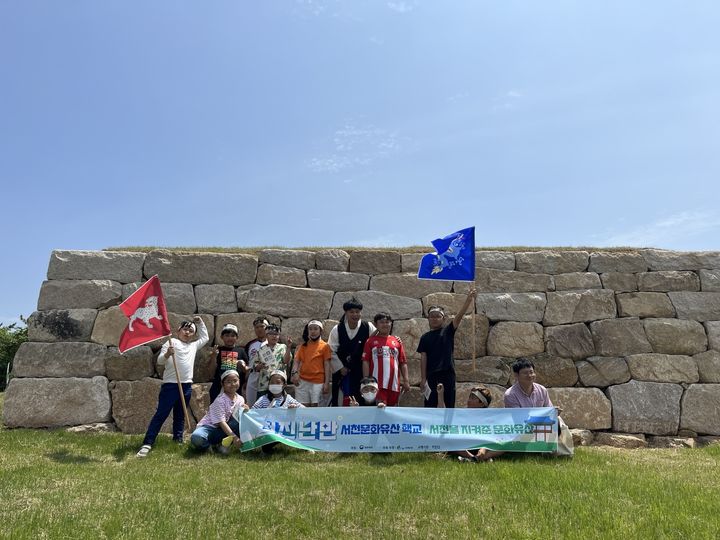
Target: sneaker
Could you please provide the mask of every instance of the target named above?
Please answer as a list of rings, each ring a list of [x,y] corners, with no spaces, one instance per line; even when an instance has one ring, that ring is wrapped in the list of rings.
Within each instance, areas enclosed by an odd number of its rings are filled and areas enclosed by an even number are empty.
[[[218,444],[213,447],[214,452],[220,455],[225,456],[229,455],[230,451],[230,447],[223,446],[222,444]]]
[[[139,450],[136,455],[136,457],[141,458],[147,457],[147,456],[151,450],[151,445],[143,445]]]

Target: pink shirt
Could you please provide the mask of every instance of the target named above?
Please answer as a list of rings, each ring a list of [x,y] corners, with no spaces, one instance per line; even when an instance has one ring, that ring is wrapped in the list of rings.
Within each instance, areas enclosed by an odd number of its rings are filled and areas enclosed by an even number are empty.
[[[212,403],[207,413],[197,425],[199,426],[206,425],[216,426],[222,421],[226,422],[232,417],[232,413],[235,408],[244,405],[244,398],[238,394],[235,395],[235,399],[231,400],[223,391]]]
[[[553,406],[551,402],[546,388],[539,384],[533,382],[533,388],[529,395],[524,392],[517,382],[504,392],[504,404],[506,408],[521,408],[544,407],[549,407]]]

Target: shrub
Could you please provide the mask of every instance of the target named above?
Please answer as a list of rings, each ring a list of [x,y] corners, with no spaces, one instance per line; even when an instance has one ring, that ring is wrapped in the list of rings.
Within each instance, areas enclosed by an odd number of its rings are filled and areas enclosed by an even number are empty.
[[[7,326],[0,323],[0,391],[4,391],[8,382],[7,377],[12,360],[21,343],[27,341],[28,337],[27,327],[20,328],[14,323]]]

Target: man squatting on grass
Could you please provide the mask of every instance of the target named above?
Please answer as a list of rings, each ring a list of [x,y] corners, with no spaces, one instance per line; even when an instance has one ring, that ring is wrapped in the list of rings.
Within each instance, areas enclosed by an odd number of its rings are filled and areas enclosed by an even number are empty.
[[[146,457],[150,451],[164,422],[172,410],[173,414],[173,441],[183,443],[184,419],[184,414],[179,392],[175,368],[172,361],[167,362],[168,358],[173,358],[182,385],[183,397],[187,406],[189,406],[195,357],[197,351],[203,347],[209,340],[208,332],[204,323],[200,316],[195,316],[192,321],[183,321],[177,331],[178,337],[169,339],[162,347],[158,359],[159,364],[166,364],[163,376],[163,381],[158,398],[157,410],[150,422],[141,449],[137,452],[137,457]],[[197,332],[199,337],[196,341],[191,341]]]
[[[456,392],[456,380],[453,355],[455,333],[470,305],[476,297],[476,289],[472,288],[468,293],[463,305],[454,318],[449,324],[443,325],[445,318],[445,312],[441,307],[433,306],[428,309],[428,321],[430,330],[421,336],[417,349],[421,356],[421,389],[424,393],[427,383],[431,392],[429,398],[425,399],[424,406],[434,408],[438,405],[437,384],[443,384],[445,391],[445,405],[449,408],[455,408]]]

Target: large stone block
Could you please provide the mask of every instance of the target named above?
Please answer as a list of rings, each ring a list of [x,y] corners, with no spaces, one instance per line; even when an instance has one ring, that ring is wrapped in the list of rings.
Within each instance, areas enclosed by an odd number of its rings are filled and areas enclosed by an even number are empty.
[[[212,382],[217,368],[216,357],[212,348],[208,347],[205,347],[196,354],[193,373],[193,381],[196,383],[201,383]]]
[[[349,266],[350,256],[346,251],[338,249],[324,249],[316,252],[315,257],[316,269],[321,270],[340,271],[342,272],[347,271]]]
[[[262,285],[275,284],[299,287],[303,287],[307,286],[307,279],[305,271],[301,269],[287,266],[279,266],[271,264],[261,264],[258,270],[256,282]]]
[[[603,392],[596,388],[550,388],[548,391],[551,402],[562,409],[562,418],[570,428],[581,428],[591,430],[609,429],[612,424],[612,409],[610,401]]]
[[[708,345],[710,349],[716,350],[720,351],[720,321],[708,321],[703,323],[708,337]]]
[[[95,320],[90,340],[103,345],[112,346],[117,346],[121,335],[124,330],[128,325],[128,319],[118,306],[113,306],[107,309],[99,311]]]
[[[467,294],[461,294],[440,292],[430,294],[422,298],[423,314],[427,317],[427,312],[430,307],[437,306],[442,307],[447,315],[450,317],[459,312],[462,308],[467,297]],[[473,313],[474,307],[471,305],[468,310],[469,313]]]
[[[720,292],[720,270],[699,270],[699,275],[701,286],[701,290],[707,292]],[[688,290],[699,290],[697,289],[685,289]]]
[[[692,356],[696,363],[699,375],[699,382],[704,383],[720,383],[720,352],[715,350],[711,350]]]
[[[577,324],[555,326],[545,328],[545,348],[548,353],[554,355],[577,360],[589,357],[595,354],[595,350],[592,335],[587,326],[583,323],[575,323]]]
[[[64,341],[89,341],[97,313],[96,309],[56,309],[58,310],[36,311],[27,319],[28,337],[29,341],[49,342]]]
[[[585,272],[573,272],[571,273],[567,273],[555,275],[554,279],[555,283],[555,290],[558,291],[584,289],[598,289],[602,288],[600,277],[597,273]]]
[[[535,370],[537,375],[537,383],[544,385],[548,388],[553,387],[570,387],[575,385],[578,380],[578,374],[574,362],[570,359],[561,357],[546,353],[541,353],[531,358],[535,366]]]
[[[696,362],[690,356],[682,355],[673,355],[653,353],[629,355],[626,360],[633,380],[641,381],[680,383],[691,383],[698,382],[699,376]]]
[[[543,318],[547,301],[545,293],[479,293],[476,298],[476,309],[478,313],[483,313],[492,321],[540,322]]]
[[[633,292],[638,290],[637,278],[636,274],[617,272],[608,272],[600,275],[603,287],[603,288],[613,290],[616,292]]]
[[[489,321],[484,315],[465,315],[455,335],[454,359],[470,359],[486,355],[486,345],[489,329]],[[473,332],[473,316],[475,321],[475,327]]]
[[[401,253],[401,273],[409,272],[417,274],[421,260],[426,253]]]
[[[194,291],[192,284],[184,283],[162,283],[161,287],[167,310],[172,312],[183,313],[195,313],[197,308]],[[124,285],[123,286],[123,300],[127,299],[130,295],[136,291],[143,283],[138,282]]]
[[[695,272],[689,271],[655,271],[641,273],[637,274],[638,284],[639,291],[667,292],[674,291],[700,291],[700,281],[698,276]]]
[[[297,288],[279,285],[269,285],[263,288],[250,290],[245,308],[253,312],[266,313],[283,317],[290,317],[327,318],[333,298],[333,292],[329,291]]]
[[[236,290],[236,298],[239,311],[247,311],[247,301],[250,290],[261,289],[262,287],[256,284],[251,284],[249,285],[239,286]]]
[[[589,271],[600,273],[616,272],[629,274],[646,271],[648,267],[642,255],[636,252],[596,252],[590,254]]]
[[[720,320],[720,293],[710,292],[670,292],[668,295],[675,308],[678,318],[695,320],[700,322]]]
[[[370,276],[365,274],[361,274],[342,271],[318,270],[308,270],[307,275],[308,283],[311,288],[335,291],[352,291],[367,290],[370,282]]]
[[[490,329],[487,344],[487,351],[489,356],[500,356],[516,358],[523,356],[529,356],[544,352],[543,329],[541,325],[537,323],[527,322],[499,322]]]
[[[402,339],[407,358],[420,359],[420,354],[416,352],[420,337],[425,333],[429,331],[429,327],[427,319],[423,318],[415,318],[411,319],[396,321],[393,328],[393,334]],[[410,379],[414,382],[419,382],[419,366],[417,379]]]
[[[689,386],[682,398],[682,413],[680,423],[680,429],[691,430],[699,434],[720,435],[720,384],[694,384]]]
[[[548,292],[547,297],[547,303],[543,323],[548,326],[580,322],[586,322],[616,317],[617,309],[613,291],[599,289],[589,289],[591,290],[578,291]]]
[[[666,318],[660,319],[647,319],[643,321],[645,332],[654,352],[681,355],[692,355],[707,350],[708,341],[702,324],[695,321]]]
[[[638,317],[642,318],[651,317],[673,317],[675,314],[675,310],[668,296],[664,293],[648,292],[632,292],[628,293],[620,293],[616,294],[616,300],[620,317]]]
[[[221,284],[242,285],[254,283],[256,277],[258,261],[257,257],[245,254],[207,253],[181,253],[164,250],[155,250],[147,254],[144,267],[144,275],[148,278],[157,273],[162,282],[175,282],[195,284]]]
[[[625,358],[621,357],[606,357],[594,356],[581,361],[576,362],[576,367],[581,384],[587,387],[596,387],[605,388],[612,385],[622,384],[629,381],[631,377]]]
[[[422,302],[418,299],[410,298],[393,295],[378,291],[358,291],[354,293],[346,292],[338,292],[335,294],[330,312],[330,318],[339,319],[344,313],[342,307],[344,303],[351,298],[354,297],[364,305],[363,312],[368,320],[372,320],[375,314],[382,312],[388,312],[395,320],[416,318],[422,316]]]
[[[509,363],[512,359],[504,359],[500,357],[487,356],[472,360],[456,360],[455,365],[456,377],[458,382],[476,382],[506,386],[508,385],[510,379],[511,369]]]
[[[95,309],[120,303],[122,292],[122,287],[120,283],[112,280],[86,280],[76,279],[74,280],[55,280],[42,282],[38,303],[38,310],[85,308]]]
[[[211,403],[209,392],[212,383],[197,383],[192,385],[192,390],[190,404],[191,417],[199,421],[207,414]]]
[[[559,252],[542,250],[533,252],[519,252],[515,254],[516,267],[517,271],[544,274],[562,274],[572,272],[582,272],[586,270],[588,266],[589,258],[588,252],[582,251],[563,251]]]
[[[5,392],[4,409],[4,424],[8,427],[44,428],[86,424],[109,421],[111,404],[107,378],[100,376],[89,378],[12,378]]]
[[[609,319],[594,322],[590,324],[590,328],[596,352],[599,356],[624,356],[630,354],[654,352],[646,336],[643,324],[639,319],[624,318],[622,319]]]
[[[475,286],[479,292],[542,292],[554,290],[554,282],[552,276],[545,274],[536,274],[514,271],[491,269],[476,267],[475,280]],[[470,288],[472,284],[467,282],[454,282],[454,292],[459,293],[466,294]]]
[[[56,250],[51,253],[47,276],[49,280],[68,279],[111,280],[123,283],[129,283],[141,280],[143,265],[146,255],[142,253],[103,251],[80,251]]]
[[[260,252],[259,257],[259,262],[285,267],[292,267],[302,269],[308,269],[315,268],[315,253],[311,251],[294,250],[286,249],[265,249]]]
[[[677,433],[680,417],[680,399],[683,393],[683,389],[680,385],[668,383],[644,382],[631,380],[627,383],[608,387],[607,393],[612,405],[613,417],[612,429],[619,432],[634,433],[644,433],[658,435],[672,435]]]
[[[710,251],[706,252],[696,252],[695,257],[699,264],[699,267],[703,269],[720,269],[720,251]]]
[[[112,398],[112,417],[120,431],[127,434],[141,434],[146,432],[149,423],[157,408],[158,398],[162,380],[153,378],[145,378],[140,380],[128,381],[115,381],[110,384],[110,391]],[[163,424],[161,431],[167,433],[171,432],[172,420],[172,413]]]
[[[58,378],[69,377],[86,377],[102,376],[106,375],[105,362],[107,351],[105,346],[84,342],[77,343],[71,342],[48,343],[26,342],[20,345],[13,361],[13,376],[18,377],[31,377],[35,378],[50,377]]]
[[[486,251],[476,251],[476,267],[504,270],[515,270],[515,255],[513,252],[505,251]]]
[[[120,354],[116,347],[109,347],[105,362],[106,377],[111,381],[122,380],[138,380],[148,377],[152,377],[155,373],[155,355],[150,347],[146,346],[140,346]]]
[[[374,275],[370,281],[370,290],[375,290],[400,296],[419,299],[433,293],[446,292],[450,292],[453,284],[451,281],[435,280],[422,280],[418,279],[416,274],[408,273],[400,273],[396,274],[390,274]]]
[[[648,266],[651,271],[662,270],[695,270],[701,268],[702,265],[696,253],[688,252],[682,252],[653,249],[646,249],[641,252]]]
[[[402,266],[400,253],[396,251],[372,250],[358,250],[350,252],[350,261],[349,268],[351,272],[362,273],[371,275],[395,273],[401,272]]]
[[[200,284],[195,287],[195,294],[198,311],[202,313],[214,314],[233,313],[237,311],[237,301],[235,288],[231,285],[216,284],[204,285]]]

